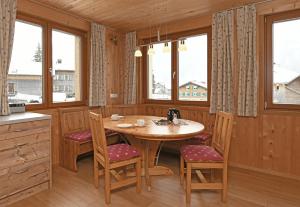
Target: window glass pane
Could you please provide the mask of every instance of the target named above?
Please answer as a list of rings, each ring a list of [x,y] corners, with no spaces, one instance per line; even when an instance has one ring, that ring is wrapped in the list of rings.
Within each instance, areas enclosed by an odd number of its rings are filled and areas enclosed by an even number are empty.
[[[208,94],[207,87],[207,56],[208,58],[207,49],[207,34],[203,34],[203,35],[191,37],[185,39],[186,51],[179,51],[178,58],[179,59],[178,66],[179,73],[178,80],[178,87],[179,100],[184,101],[208,101],[207,92]]]
[[[152,54],[148,55],[148,98],[150,99],[161,100],[171,100],[171,52],[169,51],[163,51],[164,47],[164,43],[159,43],[161,44],[154,44],[153,46],[153,50],[154,52]],[[171,47],[171,43],[169,42],[168,44],[170,48]]]
[[[9,71],[8,78],[8,95],[9,103],[17,103],[34,104],[43,102],[43,42],[42,38],[43,30],[41,26],[26,22],[20,21],[16,21],[15,26],[15,31],[12,55]]]
[[[53,92],[53,103],[64,102],[81,101],[81,37],[61,31],[53,30],[52,33],[52,60]]]
[[[286,21],[273,24],[273,104],[300,104],[300,60],[299,56],[300,46],[300,19]]]

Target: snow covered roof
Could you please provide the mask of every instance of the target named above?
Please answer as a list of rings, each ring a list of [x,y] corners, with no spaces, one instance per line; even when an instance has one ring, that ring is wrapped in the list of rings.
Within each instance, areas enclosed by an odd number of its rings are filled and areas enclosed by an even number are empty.
[[[196,85],[203,88],[207,88],[207,83],[205,82],[199,82],[195,80],[191,81],[190,81],[184,84],[180,85],[180,87],[183,87],[190,84]]]

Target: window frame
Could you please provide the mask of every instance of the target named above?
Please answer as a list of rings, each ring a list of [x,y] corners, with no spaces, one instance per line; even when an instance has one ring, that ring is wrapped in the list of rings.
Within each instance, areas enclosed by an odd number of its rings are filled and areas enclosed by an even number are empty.
[[[83,106],[87,104],[87,93],[88,95],[87,86],[87,76],[88,70],[87,55],[87,38],[88,36],[87,31],[83,31],[73,28],[68,27],[57,23],[33,16],[19,12],[17,13],[16,21],[22,21],[26,23],[30,23],[41,26],[42,30],[43,30],[42,35],[43,61],[43,73],[42,82],[43,88],[43,103],[39,104],[26,104],[26,110],[37,110],[42,109],[64,107],[79,106]],[[52,68],[52,38],[51,36],[53,28],[54,29],[67,32],[81,37],[81,54],[82,58],[81,63],[81,101],[68,102],[54,103],[52,102],[53,82],[49,69]]]
[[[273,101],[273,23],[279,22],[283,22],[295,19],[300,19],[300,9],[296,10],[274,14],[268,15],[265,16],[265,38],[264,36],[265,42],[265,89],[264,96],[265,110],[271,109],[278,110],[300,110],[300,104],[274,104]]]
[[[188,105],[195,105],[205,107],[209,107],[210,103],[211,79],[212,51],[212,30],[211,26],[207,27],[191,30],[170,34],[168,35],[167,39],[162,34],[161,41],[171,41],[171,100],[157,100],[148,98],[148,62],[147,47],[143,47],[142,49],[143,57],[142,55],[143,78],[144,85],[143,94],[143,102],[147,104],[165,104]],[[207,49],[207,86],[208,84],[207,91],[208,95],[207,96],[207,101],[185,101],[179,100],[179,90],[178,86],[179,76],[179,63],[178,40],[185,38],[202,35],[203,34],[207,34],[207,42],[208,40]],[[142,44],[148,44],[151,42],[156,43],[150,40],[158,39],[156,37],[150,37],[141,41]]]

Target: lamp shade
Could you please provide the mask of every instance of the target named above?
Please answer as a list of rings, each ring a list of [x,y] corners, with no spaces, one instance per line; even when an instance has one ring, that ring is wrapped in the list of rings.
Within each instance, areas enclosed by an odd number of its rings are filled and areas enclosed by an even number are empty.
[[[185,40],[180,40],[179,44],[178,51],[181,52],[187,51],[187,47],[185,43]]]
[[[142,53],[140,49],[141,48],[137,48],[135,51],[134,56],[137,57],[142,57]]]

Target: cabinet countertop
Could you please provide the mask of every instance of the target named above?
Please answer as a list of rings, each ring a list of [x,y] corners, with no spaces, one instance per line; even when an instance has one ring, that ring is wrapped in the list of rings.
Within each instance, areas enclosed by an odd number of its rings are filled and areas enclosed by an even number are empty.
[[[19,123],[32,121],[43,120],[51,119],[51,115],[47,115],[43,114],[29,112],[26,112],[22,113],[16,113],[6,116],[0,116],[0,125],[14,124]]]

